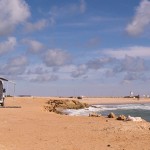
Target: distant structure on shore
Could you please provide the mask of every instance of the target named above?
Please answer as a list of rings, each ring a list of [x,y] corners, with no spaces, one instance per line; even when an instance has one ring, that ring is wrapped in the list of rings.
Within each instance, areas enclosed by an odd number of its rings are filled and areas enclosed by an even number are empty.
[[[133,95],[135,94],[131,91],[130,90],[130,95],[128,96],[124,96],[124,98],[138,98],[139,100],[140,96],[141,95]]]
[[[134,97],[132,96],[134,95],[132,91],[130,91],[130,97]]]

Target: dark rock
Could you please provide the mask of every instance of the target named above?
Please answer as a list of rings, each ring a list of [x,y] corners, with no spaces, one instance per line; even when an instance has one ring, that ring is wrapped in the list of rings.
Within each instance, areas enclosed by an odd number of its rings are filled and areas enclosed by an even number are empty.
[[[126,120],[126,116],[122,115],[121,115],[117,117],[117,120]]]
[[[112,111],[108,116],[108,118],[116,118],[116,116]]]
[[[101,115],[96,113],[93,113],[89,114],[89,117],[100,117]]]
[[[55,112],[56,110],[54,106],[50,105],[45,105],[44,108],[44,110],[51,112]]]

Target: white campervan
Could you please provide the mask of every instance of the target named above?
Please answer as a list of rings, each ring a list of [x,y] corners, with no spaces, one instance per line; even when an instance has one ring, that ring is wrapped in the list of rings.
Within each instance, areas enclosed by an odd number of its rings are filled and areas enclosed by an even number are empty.
[[[4,106],[5,94],[4,96],[5,90],[3,87],[3,83],[0,79],[0,102],[1,106]]]
[[[5,96],[6,89],[4,88],[3,83],[4,82],[8,82],[14,84],[14,92],[13,97],[15,93],[15,82],[14,82],[2,77],[0,77],[0,102],[1,106],[4,106]]]

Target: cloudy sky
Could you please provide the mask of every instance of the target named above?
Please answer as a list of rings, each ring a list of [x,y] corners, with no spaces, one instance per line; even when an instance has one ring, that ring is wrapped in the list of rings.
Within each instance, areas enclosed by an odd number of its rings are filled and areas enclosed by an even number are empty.
[[[16,95],[27,94],[27,95],[46,96],[75,96],[79,95],[94,96],[121,96],[128,95],[130,91],[134,91],[135,94],[150,94],[150,0],[91,0],[31,0],[0,0],[0,71],[0,75],[16,82]],[[12,86],[8,84],[8,91],[11,91]]]

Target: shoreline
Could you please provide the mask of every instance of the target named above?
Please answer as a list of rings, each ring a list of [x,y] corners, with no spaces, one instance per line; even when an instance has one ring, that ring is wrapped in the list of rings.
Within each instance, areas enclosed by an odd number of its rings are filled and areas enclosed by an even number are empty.
[[[58,150],[97,150],[101,149],[106,150],[112,149],[115,150],[126,149],[138,150],[145,149],[149,149],[150,145],[149,138],[150,140],[150,123],[145,121],[141,122],[123,121],[119,121],[112,118],[100,117],[91,117],[75,116],[75,117],[64,115],[60,115],[53,112],[48,112],[43,110],[43,107],[50,98],[25,98],[27,97],[21,98],[18,97],[14,99],[12,98],[6,98],[5,105],[8,106],[21,106],[21,108],[14,108],[0,109],[0,120],[1,118],[0,127],[1,131],[0,134],[1,138],[0,145],[0,150],[43,150],[41,149],[47,150],[51,149]],[[106,102],[106,99],[97,99],[93,102]],[[114,101],[114,99],[107,99],[107,104]],[[123,102],[120,98],[119,101]],[[80,101],[83,102],[85,99]]]
[[[78,101],[85,103],[86,103],[90,105],[105,105],[109,104],[107,105],[111,104],[109,105],[118,104],[141,104],[150,103],[150,98],[142,98],[138,99],[130,98],[82,98],[84,99]]]
[[[110,113],[111,112],[115,113],[118,110],[123,112],[117,115],[125,115],[126,113],[126,118],[129,115],[136,117],[140,117],[140,116],[147,121],[150,122],[150,119],[146,120],[145,116],[138,114],[138,108],[142,110],[144,110],[144,109],[147,103],[149,106],[150,102],[150,99],[139,100],[137,99],[123,99],[121,98],[116,101],[115,99],[107,98],[101,98],[96,100],[86,99],[88,98],[80,100],[80,102],[88,103],[89,107],[88,109],[84,108],[86,109],[73,110],[69,109],[68,113],[66,113],[68,111],[64,111],[66,114],[70,116],[87,116],[91,114],[89,113],[94,113],[98,115],[100,114],[105,117]],[[128,114],[124,111],[126,110],[130,110],[131,112]],[[137,115],[131,111],[132,110],[133,110],[137,111]],[[146,110],[149,111],[149,110],[150,109]],[[98,108],[100,107],[101,109]],[[103,109],[104,107],[104,111]],[[105,116],[104,114],[105,112]],[[110,108],[107,108],[108,107]],[[108,114],[107,113],[108,111]]]
[[[145,104],[150,104],[150,102],[142,102],[136,103],[132,102],[134,103],[99,103],[89,104],[89,106],[96,105],[120,105],[133,104],[133,105],[136,104],[142,104],[140,105]]]

